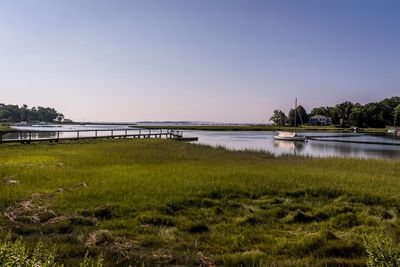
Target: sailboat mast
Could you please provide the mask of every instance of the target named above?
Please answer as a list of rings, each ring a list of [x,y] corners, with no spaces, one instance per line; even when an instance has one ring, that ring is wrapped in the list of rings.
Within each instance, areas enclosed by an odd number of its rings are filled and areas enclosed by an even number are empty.
[[[296,129],[297,125],[297,97],[295,98],[295,102],[294,117],[294,126]]]

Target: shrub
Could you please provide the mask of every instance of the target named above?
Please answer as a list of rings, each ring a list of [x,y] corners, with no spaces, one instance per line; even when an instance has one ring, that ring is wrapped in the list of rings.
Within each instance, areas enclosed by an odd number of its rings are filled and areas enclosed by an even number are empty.
[[[52,266],[56,266],[55,262],[55,258],[56,254],[54,249],[49,249],[44,247],[43,243],[40,240],[33,251],[27,248],[20,238],[15,241],[12,241],[11,234],[7,234],[5,238],[1,240],[0,247],[0,266],[10,266],[33,267],[40,266],[45,267]]]
[[[395,244],[392,239],[388,238],[384,236],[376,236],[378,235],[368,238],[364,237],[364,244],[368,257],[367,262],[367,266],[372,267],[393,267],[400,266],[400,248],[399,244]]]
[[[83,260],[80,264],[79,267],[102,267],[103,265],[103,261],[102,257],[98,257],[97,260],[94,259],[90,257],[88,257],[88,252],[87,252],[84,259]]]
[[[40,241],[38,241],[34,249],[32,250],[26,247],[22,240],[23,239],[12,240],[11,234],[7,234],[4,238],[0,238],[0,266],[7,266],[30,267],[56,267],[61,265],[56,264],[56,249],[47,247]],[[87,252],[85,257],[79,266],[82,267],[103,267],[103,261],[102,257],[97,258],[96,260],[89,257]]]

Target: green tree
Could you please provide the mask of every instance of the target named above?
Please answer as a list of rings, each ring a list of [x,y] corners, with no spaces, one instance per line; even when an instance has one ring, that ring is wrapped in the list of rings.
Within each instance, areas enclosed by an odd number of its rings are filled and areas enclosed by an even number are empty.
[[[28,118],[29,114],[29,110],[27,105],[25,103],[20,109],[21,121],[26,121]]]
[[[398,104],[396,108],[395,106],[394,113],[394,120],[396,125],[399,125],[400,123],[400,103],[399,106]]]
[[[0,120],[5,121],[11,122],[18,121],[20,120],[20,116],[19,107],[16,105],[4,105],[0,106]]]
[[[351,102],[347,101],[345,102],[344,102],[335,106],[335,107],[337,111],[339,120],[339,124],[342,126],[347,126],[348,124],[348,119],[351,113],[354,106],[355,105]]]
[[[399,116],[395,117],[396,113],[395,109],[400,105],[400,96],[394,96],[396,97],[387,98],[380,101],[363,105],[358,103],[354,104],[348,101],[338,104],[334,107],[316,107],[311,110],[310,116],[321,115],[331,117],[333,125],[339,125],[343,127],[347,126],[368,127],[375,127],[380,128],[389,125],[393,125],[393,123],[400,124]],[[289,113],[289,121],[292,122],[292,118]]]
[[[365,117],[363,109],[363,106],[360,104],[358,103],[353,106],[351,114],[350,114],[347,122],[348,126],[365,127]]]
[[[385,127],[386,125],[385,118],[384,120],[383,113],[383,108],[381,104],[377,103],[367,103],[363,108],[364,115],[365,117],[364,122],[366,127],[371,127],[378,128]]]
[[[28,113],[27,121],[38,121],[38,113],[36,107],[32,107],[30,111]]]
[[[293,109],[290,110],[288,118],[288,121],[291,126],[295,126],[299,126],[298,125],[304,123],[302,124],[308,123],[308,120],[309,118],[307,113],[303,106],[299,105],[296,110],[296,111]],[[296,116],[296,120],[295,120],[295,115]],[[296,122],[296,125],[295,125],[295,121],[297,121]]]
[[[283,111],[279,110],[274,110],[274,112],[272,116],[269,120],[273,122],[275,125],[280,126],[284,126],[287,122],[287,117],[285,113]]]
[[[331,112],[331,108],[329,107],[321,107],[323,106],[317,108],[313,108],[310,114],[310,116],[319,115],[327,116],[328,117],[332,117]]]
[[[377,103],[380,105],[381,109],[382,116],[385,121],[385,125],[392,125],[395,119],[394,117],[395,115],[394,110],[399,104],[400,106],[400,97],[396,96],[396,97],[387,98]]]
[[[337,108],[332,108],[336,111],[333,113],[332,114],[332,118],[331,116],[332,120],[332,124],[334,125],[338,125],[340,124],[340,120],[339,115],[336,109]]]
[[[63,117],[61,113],[57,112],[54,108],[34,107],[30,110],[27,105],[23,105],[20,109],[17,105],[8,105],[0,104],[0,121],[14,122],[27,121],[33,122],[36,121],[40,121],[51,122],[55,121],[58,117]]]

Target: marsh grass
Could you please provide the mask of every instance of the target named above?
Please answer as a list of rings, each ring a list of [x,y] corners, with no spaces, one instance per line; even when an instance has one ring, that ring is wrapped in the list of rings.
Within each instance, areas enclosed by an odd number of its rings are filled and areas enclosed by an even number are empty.
[[[38,241],[33,249],[27,247],[25,243],[20,238],[13,240],[10,233],[7,233],[5,236],[0,238],[0,266],[36,267],[63,267],[56,263],[57,254],[54,247],[45,246],[42,241]],[[80,267],[103,267],[103,260],[101,256],[96,259],[91,258],[87,252],[83,259],[79,264]]]
[[[0,130],[4,130],[2,131],[6,130],[9,130],[10,128],[8,124],[4,124],[0,123]]]
[[[399,181],[400,165],[398,161],[349,159],[338,158],[320,159],[293,157],[275,157],[266,153],[247,151],[238,152],[166,140],[101,140],[92,142],[20,145],[1,145],[0,150],[0,220],[1,234],[10,231],[33,247],[39,239],[48,244],[55,244],[58,255],[57,263],[75,267],[85,256],[87,251],[93,258],[103,254],[105,266],[197,265],[206,264],[233,266],[365,266],[368,256],[362,237],[381,232],[395,242],[400,241],[399,204]],[[3,214],[18,208],[19,216],[12,221]],[[18,180],[18,184],[1,183],[6,176]]]
[[[369,237],[364,237],[364,241],[366,249],[368,255],[367,266],[372,267],[385,267],[400,266],[400,247],[398,243],[397,244],[391,239],[384,235],[380,234],[376,234]]]

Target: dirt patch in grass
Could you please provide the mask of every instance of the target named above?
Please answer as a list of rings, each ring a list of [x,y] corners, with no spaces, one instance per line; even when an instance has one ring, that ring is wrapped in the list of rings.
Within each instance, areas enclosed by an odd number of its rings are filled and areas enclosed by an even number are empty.
[[[39,224],[50,223],[60,221],[65,219],[65,216],[57,217],[56,213],[50,208],[49,201],[52,199],[58,194],[71,191],[76,190],[87,187],[86,183],[80,183],[80,184],[64,188],[59,188],[53,192],[47,193],[36,193],[32,195],[29,199],[16,203],[14,205],[7,207],[3,214],[9,221],[15,224]]]
[[[111,232],[107,230],[98,230],[91,233],[90,232],[88,239],[83,243],[87,246],[89,246],[102,245],[106,243],[110,243],[114,242],[114,238]]]

